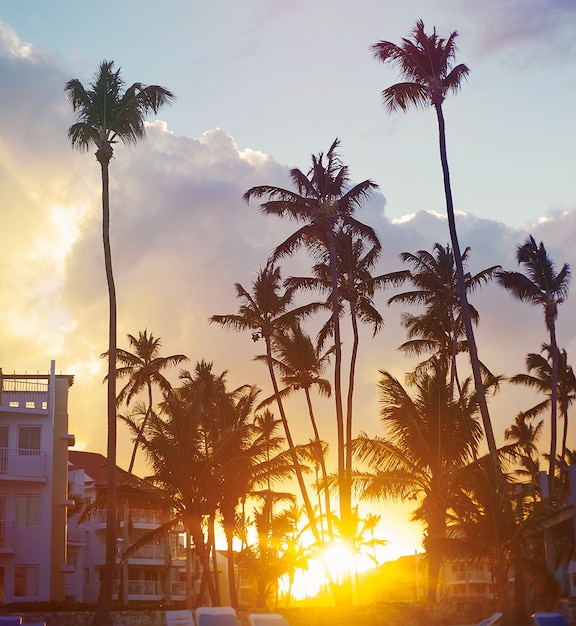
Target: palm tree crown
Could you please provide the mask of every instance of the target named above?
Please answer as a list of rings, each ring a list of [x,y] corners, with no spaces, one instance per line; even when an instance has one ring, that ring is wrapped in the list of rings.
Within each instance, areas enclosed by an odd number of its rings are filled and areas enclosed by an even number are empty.
[[[134,144],[145,136],[144,118],[151,112],[155,113],[164,105],[175,99],[174,94],[163,87],[152,85],[147,86],[137,82],[122,92],[124,83],[120,74],[120,69],[114,71],[114,62],[105,60],[100,64],[99,69],[87,90],[78,79],[71,79],[66,83],[65,90],[78,120],[68,130],[68,137],[73,147],[86,151],[92,142],[97,148],[97,159],[105,158],[108,162],[112,155],[112,144],[119,140],[125,143]]]
[[[406,78],[406,82],[399,83],[385,89],[382,93],[385,108],[390,112],[400,109],[404,111],[410,106],[421,107],[441,105],[447,92],[457,92],[470,71],[464,63],[453,66],[456,50],[455,40],[457,32],[452,32],[447,40],[438,36],[435,27],[431,35],[425,34],[423,21],[418,19],[412,33],[413,39],[403,38],[401,46],[388,41],[380,41],[372,46],[373,55],[382,62],[389,62],[399,68],[401,74]]]
[[[312,155],[312,165],[307,175],[298,169],[292,169],[290,175],[296,191],[273,186],[258,186],[250,189],[243,195],[246,202],[254,198],[265,199],[260,205],[262,212],[291,219],[303,225],[282,243],[278,245],[272,254],[273,260],[292,254],[303,245],[316,252],[322,247],[328,250],[331,284],[331,300],[335,350],[334,391],[338,446],[338,465],[341,517],[345,519],[351,515],[351,496],[345,480],[345,442],[341,376],[342,358],[339,317],[340,313],[337,257],[335,234],[336,228],[345,226],[358,236],[367,240],[377,247],[381,245],[374,229],[356,220],[353,215],[378,186],[369,179],[353,186],[350,183],[348,168],[341,160],[336,150],[340,139],[335,139],[326,154]]]

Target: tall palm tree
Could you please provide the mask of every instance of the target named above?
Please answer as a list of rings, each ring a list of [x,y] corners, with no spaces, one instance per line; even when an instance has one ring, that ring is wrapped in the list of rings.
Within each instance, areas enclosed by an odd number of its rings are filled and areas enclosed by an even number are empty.
[[[146,389],[148,402],[141,426],[141,430],[145,429],[146,422],[153,405],[153,383],[159,387],[165,397],[171,389],[171,384],[162,373],[167,367],[179,365],[189,359],[184,355],[180,354],[160,357],[161,340],[146,330],[139,331],[138,338],[131,334],[126,335],[132,351],[117,347],[116,356],[117,363],[116,378],[128,378],[127,382],[117,395],[117,405],[125,404],[129,405],[132,399]],[[132,473],[136,455],[140,440],[140,436],[137,434],[127,472]],[[109,353],[105,352],[102,356],[107,357]]]
[[[287,416],[282,400],[274,368],[272,345],[274,336],[281,333],[298,319],[311,313],[317,308],[313,304],[291,309],[294,296],[294,288],[281,289],[281,271],[272,263],[268,263],[258,274],[252,285],[252,294],[239,283],[235,285],[238,298],[242,301],[238,313],[225,315],[214,315],[209,318],[210,323],[217,323],[225,327],[240,330],[247,330],[252,333],[252,340],[264,339],[266,350],[266,362],[276,401],[284,429],[299,487],[315,539],[319,542],[321,538],[317,526],[312,505],[310,501]]]
[[[105,576],[101,587],[99,608],[94,623],[111,622],[110,611],[112,599],[116,543],[115,508],[116,427],[116,371],[117,311],[110,242],[109,164],[113,154],[113,144],[119,141],[128,144],[135,144],[145,136],[145,118],[151,112],[156,113],[161,107],[174,99],[174,94],[163,87],[135,83],[124,91],[120,70],[113,71],[114,65],[113,61],[103,61],[87,90],[78,79],[70,79],[65,86],[65,91],[75,113],[76,122],[69,127],[67,134],[73,148],[84,151],[95,145],[96,157],[100,165],[102,182],[103,235],[104,257],[109,299],[109,330],[108,351],[107,416],[108,435],[107,446],[107,472],[109,505],[107,515]]]
[[[302,225],[275,249],[272,255],[273,260],[292,254],[302,246],[314,249],[318,245],[323,246],[328,250],[332,289],[331,299],[335,349],[334,390],[338,448],[337,452],[341,516],[344,521],[351,517],[351,494],[346,487],[345,464],[345,432],[341,377],[342,354],[339,317],[340,313],[336,244],[334,234],[337,228],[345,225],[357,235],[369,241],[375,246],[381,246],[374,229],[354,219],[354,212],[363,205],[378,185],[368,179],[351,187],[348,168],[341,160],[337,152],[340,139],[336,139],[325,154],[312,155],[312,165],[307,175],[297,168],[291,169],[290,178],[296,190],[267,185],[253,187],[243,195],[246,203],[253,199],[262,199],[260,206],[263,213],[291,219]]]
[[[497,275],[497,282],[521,301],[534,305],[543,307],[546,326],[549,333],[552,361],[551,384],[551,428],[549,470],[548,480],[550,494],[553,494],[555,471],[557,439],[558,360],[558,352],[556,334],[556,321],[558,313],[558,307],[568,295],[570,278],[570,267],[566,262],[558,273],[555,265],[548,255],[543,243],[537,244],[533,237],[529,236],[525,243],[517,247],[517,262],[526,269],[526,274],[516,271],[499,271]]]
[[[551,408],[551,403],[553,360],[550,345],[542,344],[542,352],[547,354],[539,353],[528,353],[525,362],[528,373],[518,374],[509,379],[511,383],[524,385],[547,395],[547,399],[540,402],[523,412],[528,418],[532,418]],[[568,420],[568,408],[576,399],[576,378],[572,368],[569,364],[566,350],[557,350],[557,398],[561,416],[564,421],[562,437],[560,458],[564,458],[567,448]]]
[[[322,475],[328,532],[332,537],[331,524],[331,509],[327,470],[325,460],[325,446],[321,439],[314,411],[311,394],[311,388],[315,386],[320,396],[331,397],[331,386],[329,381],[321,376],[334,350],[333,345],[324,353],[319,345],[315,345],[309,335],[304,331],[299,323],[294,323],[282,333],[273,335],[272,347],[274,368],[279,372],[284,388],[280,390],[279,395],[283,398],[298,390],[304,391],[311,424],[314,434],[314,449],[317,453]],[[267,406],[276,399],[272,396],[261,402],[258,408]],[[267,361],[267,355],[258,355],[255,360]]]
[[[403,252],[399,257],[411,269],[394,275],[396,282],[410,281],[414,288],[409,291],[397,293],[388,300],[388,304],[397,303],[425,306],[425,311],[417,316],[405,313],[402,316],[402,323],[408,330],[408,340],[399,347],[406,352],[418,355],[432,351],[432,358],[417,366],[413,375],[416,377],[429,366],[431,361],[438,358],[445,359],[451,363],[451,381],[455,387],[459,386],[456,364],[456,356],[469,348],[465,336],[462,308],[459,294],[455,258],[450,246],[435,243],[432,252],[420,250],[415,253]],[[500,266],[492,266],[473,275],[467,270],[464,277],[466,292],[472,292],[489,282]],[[468,308],[473,325],[479,322],[479,312],[469,303]],[[461,257],[464,269],[469,256],[470,248],[466,248]],[[488,370],[480,363],[481,369],[486,375],[492,376]]]
[[[359,326],[360,322],[372,328],[373,337],[384,327],[384,320],[374,304],[373,299],[378,289],[402,282],[397,273],[375,276],[372,273],[380,257],[381,249],[379,245],[366,246],[366,241],[345,225],[334,233],[337,267],[338,293],[340,304],[340,312],[342,316],[347,306],[352,330],[352,343],[348,376],[345,425],[345,482],[347,491],[351,489],[352,459],[353,406],[356,366],[360,342]],[[314,289],[329,294],[330,301],[332,290],[331,271],[327,251],[322,246],[318,246],[317,255],[320,261],[313,266],[313,277],[291,277],[286,280],[286,284],[294,285],[301,289]],[[333,316],[331,316],[318,334],[320,344],[324,343],[328,337],[334,334]]]
[[[355,473],[356,486],[364,498],[379,499],[416,500],[417,505],[412,518],[423,522],[425,531],[425,544],[429,560],[428,600],[435,602],[438,577],[443,556],[443,542],[446,536],[448,512],[460,489],[458,478],[460,470],[476,457],[482,430],[476,416],[478,409],[477,394],[473,393],[469,379],[463,382],[461,396],[453,399],[446,362],[439,361],[414,385],[416,392],[413,397],[391,373],[382,370],[379,385],[381,419],[385,429],[385,436],[373,438],[363,435],[355,440],[354,449],[357,459],[367,467],[366,471]]]
[[[389,113],[399,110],[406,111],[410,106],[419,107],[433,106],[438,122],[439,147],[450,239],[456,265],[457,282],[474,381],[479,397],[479,404],[487,443],[495,471],[500,472],[497,450],[486,398],[472,321],[467,298],[465,275],[456,226],[447,154],[445,124],[443,105],[446,95],[450,92],[457,93],[470,71],[465,64],[455,65],[457,31],[452,32],[446,40],[438,36],[434,27],[432,34],[426,34],[423,20],[418,20],[412,32],[412,38],[403,38],[401,46],[388,41],[380,41],[371,47],[377,60],[397,66],[405,81],[386,88],[382,91],[384,105]]]

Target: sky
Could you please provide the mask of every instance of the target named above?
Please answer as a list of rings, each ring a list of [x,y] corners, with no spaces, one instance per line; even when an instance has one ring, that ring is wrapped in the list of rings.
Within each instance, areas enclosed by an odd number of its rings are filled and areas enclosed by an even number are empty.
[[[444,37],[457,30],[458,62],[467,63],[471,73],[459,93],[445,101],[449,161],[461,247],[471,247],[469,268],[473,273],[495,264],[518,270],[514,252],[530,233],[544,244],[559,268],[566,262],[575,268],[576,198],[575,178],[576,6],[572,0],[433,0],[377,1],[218,0],[208,3],[168,0],[162,3],[102,0],[88,18],[82,3],[0,0],[0,286],[0,366],[7,372],[47,372],[54,358],[57,371],[76,376],[69,400],[70,428],[80,449],[105,453],[105,362],[99,357],[107,348],[108,309],[101,237],[100,172],[93,154],[72,151],[65,133],[74,120],[63,86],[75,77],[87,86],[103,59],[113,60],[129,83],[162,84],[176,94],[176,102],[149,120],[146,140],[134,147],[117,146],[111,167],[112,252],[118,297],[119,345],[128,348],[125,337],[145,329],[162,338],[162,354],[187,354],[190,370],[200,358],[212,362],[215,373],[227,370],[230,387],[255,382],[267,391],[266,371],[251,359],[261,348],[249,337],[207,323],[210,315],[236,312],[235,282],[248,287],[272,249],[292,232],[296,225],[261,215],[256,204],[245,205],[241,197],[249,187],[264,184],[288,186],[291,167],[307,170],[312,154],[325,153],[336,137],[354,183],[371,178],[380,190],[356,216],[375,228],[384,246],[378,273],[402,269],[398,254],[448,243],[435,115],[431,110],[388,115],[382,107],[381,90],[399,80],[394,70],[374,60],[369,47],[381,39],[397,42],[410,33],[417,18]],[[519,303],[493,283],[471,298],[481,317],[477,333],[480,357],[495,373],[510,376],[524,371],[524,357],[547,341],[542,310]],[[355,432],[382,434],[376,386],[381,368],[401,378],[412,364],[397,348],[405,339],[398,305],[387,307],[388,291],[377,298],[387,325],[377,337],[363,331],[358,376]],[[527,391],[505,384],[489,404],[498,444],[517,413],[535,403]],[[419,547],[420,529],[406,526],[410,508],[384,508],[382,538],[406,537],[401,549]],[[569,298],[559,309],[558,342],[571,355],[576,354],[574,298]],[[310,259],[303,254],[283,266],[283,275],[308,275]],[[321,435],[333,440],[332,404],[321,405]],[[301,442],[311,438],[303,409],[295,406],[293,420]],[[127,467],[131,448],[128,435],[120,426],[118,464]],[[569,443],[576,447],[574,428]],[[546,429],[541,448],[547,449]]]

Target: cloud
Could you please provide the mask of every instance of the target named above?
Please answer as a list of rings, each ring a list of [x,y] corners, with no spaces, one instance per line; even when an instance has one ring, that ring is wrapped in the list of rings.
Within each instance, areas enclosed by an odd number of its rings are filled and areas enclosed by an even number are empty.
[[[248,287],[273,248],[295,230],[295,224],[262,215],[256,203],[246,204],[241,197],[249,187],[262,184],[290,186],[288,167],[253,147],[241,150],[230,133],[215,127],[193,138],[172,132],[165,122],[151,119],[144,142],[127,148],[117,144],[111,167],[112,252],[118,297],[119,345],[125,345],[125,336],[146,328],[163,339],[164,354],[186,353],[194,364],[199,358],[214,362],[214,371],[228,370],[231,384],[254,383],[267,388],[266,371],[251,359],[261,347],[249,338],[207,323],[210,315],[236,312],[235,282]],[[0,93],[0,164],[2,260],[0,268],[3,302],[0,312],[0,360],[6,371],[45,371],[54,357],[59,371],[76,375],[70,398],[70,426],[85,449],[105,450],[105,392],[101,382],[105,371],[99,355],[107,349],[108,310],[101,237],[100,171],[92,151],[85,154],[72,151],[66,139],[66,128],[74,121],[62,88],[68,78],[55,66],[22,54],[0,56],[0,82],[11,87]],[[494,284],[471,298],[481,315],[478,337],[481,358],[496,373],[511,375],[523,371],[525,355],[547,340],[542,312],[517,302]],[[380,429],[375,385],[379,369],[388,369],[401,377],[413,364],[396,349],[405,339],[398,307],[386,305],[390,291],[376,298],[387,324],[376,339],[363,329],[359,364],[357,429],[376,435]],[[446,220],[439,206],[435,211],[416,211],[404,219],[390,220],[386,217],[386,184],[357,217],[375,227],[384,245],[378,273],[401,269],[399,254],[449,242]],[[473,273],[493,264],[516,269],[515,250],[529,232],[461,212],[457,217],[461,248],[471,246],[470,269]],[[576,210],[557,210],[532,225],[531,234],[544,242],[558,265],[566,261],[576,266],[572,235],[576,230]],[[491,402],[498,440],[519,410],[526,407],[527,396],[505,386]],[[576,355],[573,302],[569,299],[560,309],[558,331],[560,344]],[[283,266],[283,275],[310,273],[310,259],[303,253]],[[319,419],[327,431],[333,422],[331,404],[323,404]],[[127,434],[121,433],[121,460],[129,456]],[[4,47],[15,48],[5,30],[0,32]],[[305,422],[299,432],[303,441],[309,437]],[[345,350],[351,344],[346,333]]]

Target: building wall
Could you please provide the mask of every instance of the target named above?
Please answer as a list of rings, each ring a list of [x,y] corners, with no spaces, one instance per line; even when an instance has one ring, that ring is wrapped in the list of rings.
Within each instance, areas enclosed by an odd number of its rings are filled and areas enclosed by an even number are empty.
[[[64,573],[59,571],[66,559],[66,522],[67,446],[70,440],[68,433],[67,397],[72,376],[55,376],[55,364],[52,360],[49,374],[43,375],[5,375],[0,373],[0,426],[8,436],[0,449],[0,492],[6,503],[4,527],[10,530],[10,536],[0,552],[0,583],[3,577],[3,602],[19,601],[64,600]]]

